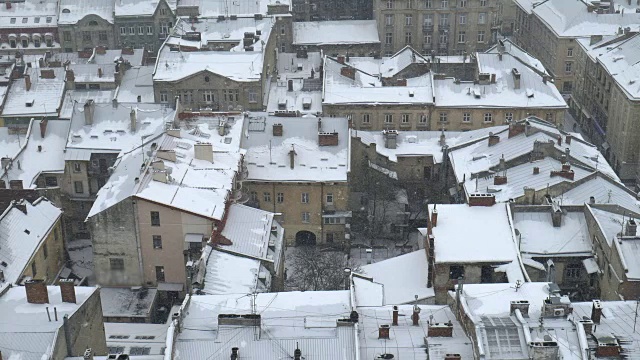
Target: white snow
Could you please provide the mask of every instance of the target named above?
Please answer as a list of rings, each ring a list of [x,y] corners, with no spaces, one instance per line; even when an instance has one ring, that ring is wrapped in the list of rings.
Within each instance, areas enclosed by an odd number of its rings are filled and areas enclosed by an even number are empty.
[[[138,96],[141,103],[154,103],[153,80],[153,66],[135,66],[128,70],[127,70],[122,79],[115,95],[119,103],[120,102],[130,102],[128,103],[138,102]]]
[[[48,116],[49,117],[57,117],[62,104],[65,85],[64,76],[62,78],[63,70],[57,70],[56,78],[52,79],[39,78],[40,74],[37,68],[29,68],[26,73],[30,76],[31,86],[29,90],[27,90],[25,77],[14,80],[11,86],[11,90],[7,93],[2,114],[3,117],[12,117],[16,116],[25,117],[31,116],[36,117]]]
[[[57,25],[58,14],[57,13],[57,0],[27,0],[22,2],[11,2],[11,8],[7,9],[4,5],[0,14],[0,28],[6,29],[9,28],[55,28]],[[22,18],[26,18],[26,22],[23,22]]]
[[[293,22],[293,44],[298,46],[303,45],[354,44],[380,44],[376,22],[375,20],[342,20],[340,21],[297,22]]]
[[[212,249],[208,258],[204,286],[204,293],[213,295],[226,294],[242,294],[242,295],[266,291],[270,286],[270,281],[266,284],[257,278],[261,272],[270,280],[270,274],[261,264],[260,260],[235,255],[214,249]]]
[[[85,0],[81,1],[73,0],[60,0],[59,7],[60,10],[58,23],[64,25],[73,25],[84,18],[88,15],[95,15],[103,19],[107,22],[113,24],[114,20],[115,1],[111,0]]]
[[[514,227],[521,233],[520,244],[520,248],[521,252],[530,256],[542,256],[546,257],[563,256],[587,256],[591,254],[592,250],[592,246],[584,214],[582,211],[575,212],[569,211],[562,215],[561,227],[554,227],[551,221],[551,210],[534,212],[532,211],[521,212],[516,210],[513,214],[514,218]]]

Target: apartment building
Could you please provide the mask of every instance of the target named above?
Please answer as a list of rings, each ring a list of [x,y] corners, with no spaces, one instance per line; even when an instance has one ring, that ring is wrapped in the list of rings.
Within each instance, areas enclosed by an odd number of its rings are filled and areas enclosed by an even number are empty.
[[[374,5],[374,12],[382,45],[383,56],[390,56],[407,45],[415,48],[425,55],[433,53],[440,55],[461,55],[483,50],[496,41],[496,36],[499,28],[498,23],[498,1],[494,0],[375,0]]]
[[[60,36],[60,41],[61,47],[64,52],[73,52],[81,50],[89,50],[99,46],[104,46],[107,48],[112,49],[116,47],[116,40],[114,30],[114,10],[115,2],[111,0],[91,0],[79,2],[74,0],[61,0],[59,4],[59,10],[58,29]]]
[[[331,0],[327,1],[315,0],[292,0],[292,13],[294,21],[320,21],[343,20],[371,20],[373,17],[373,1],[361,0],[351,0],[345,1]]]
[[[44,54],[45,51],[51,51],[55,52],[60,51],[60,45],[58,37],[58,15],[57,2],[52,0],[42,1],[27,0],[22,2],[14,1],[8,1],[3,5],[3,9],[0,13],[0,53],[5,55],[14,54],[18,51],[28,54]]]
[[[176,0],[147,0],[141,1],[133,0],[115,1],[114,27],[115,29],[115,40],[119,47],[143,48],[151,53],[155,54],[159,49],[173,27],[176,21]]]

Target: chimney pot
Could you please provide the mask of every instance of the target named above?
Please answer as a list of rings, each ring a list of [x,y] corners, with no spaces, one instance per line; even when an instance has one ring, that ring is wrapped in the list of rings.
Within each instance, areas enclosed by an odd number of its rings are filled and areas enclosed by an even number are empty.
[[[130,121],[131,131],[136,131],[137,123],[137,116],[135,108],[130,111]]]
[[[594,324],[600,324],[602,313],[602,305],[600,300],[596,299],[592,301],[592,308],[591,319]]]
[[[389,339],[389,335],[390,329],[389,325],[380,325],[379,330],[379,339]]]
[[[412,318],[412,322],[414,326],[419,326],[419,322],[420,316],[419,318],[420,308],[416,305],[414,305],[413,309]]]
[[[94,99],[90,99],[86,101],[84,105],[84,109],[85,125],[92,125],[93,123],[94,109]]]
[[[279,123],[275,124],[273,124],[272,130],[272,134],[274,137],[276,136],[280,137],[283,136],[283,124]]]
[[[533,167],[533,174],[535,175],[539,174],[540,170],[539,167]]]
[[[393,306],[393,313],[392,325],[394,326],[398,326],[398,306]]]
[[[25,287],[27,302],[34,304],[42,304],[49,303],[48,292],[47,287],[44,281],[40,280],[29,280],[25,282]]]
[[[289,150],[290,168],[293,169],[294,169],[295,165],[295,158],[296,154],[293,144],[292,147],[290,151]]]
[[[488,142],[488,146],[493,146],[499,143],[500,142],[500,138],[499,136],[494,134],[491,132],[489,133]]]

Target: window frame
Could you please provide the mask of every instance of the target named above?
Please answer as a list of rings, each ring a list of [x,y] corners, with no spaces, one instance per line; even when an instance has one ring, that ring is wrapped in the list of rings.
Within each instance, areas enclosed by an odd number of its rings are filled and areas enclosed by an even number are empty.
[[[161,226],[161,219],[159,211],[150,211],[150,225],[156,227]]]
[[[124,258],[109,258],[109,262],[110,266],[109,269],[112,271],[124,271],[125,269]]]
[[[153,249],[161,249],[163,248],[162,243],[162,236],[160,235],[152,235],[152,243]]]

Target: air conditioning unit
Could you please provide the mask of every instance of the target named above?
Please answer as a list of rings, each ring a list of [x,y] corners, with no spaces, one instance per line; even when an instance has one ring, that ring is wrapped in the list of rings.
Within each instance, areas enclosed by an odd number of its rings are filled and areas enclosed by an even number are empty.
[[[554,316],[558,317],[566,315],[565,314],[565,310],[562,308],[558,308],[560,309],[554,309],[553,314],[554,312]]]

